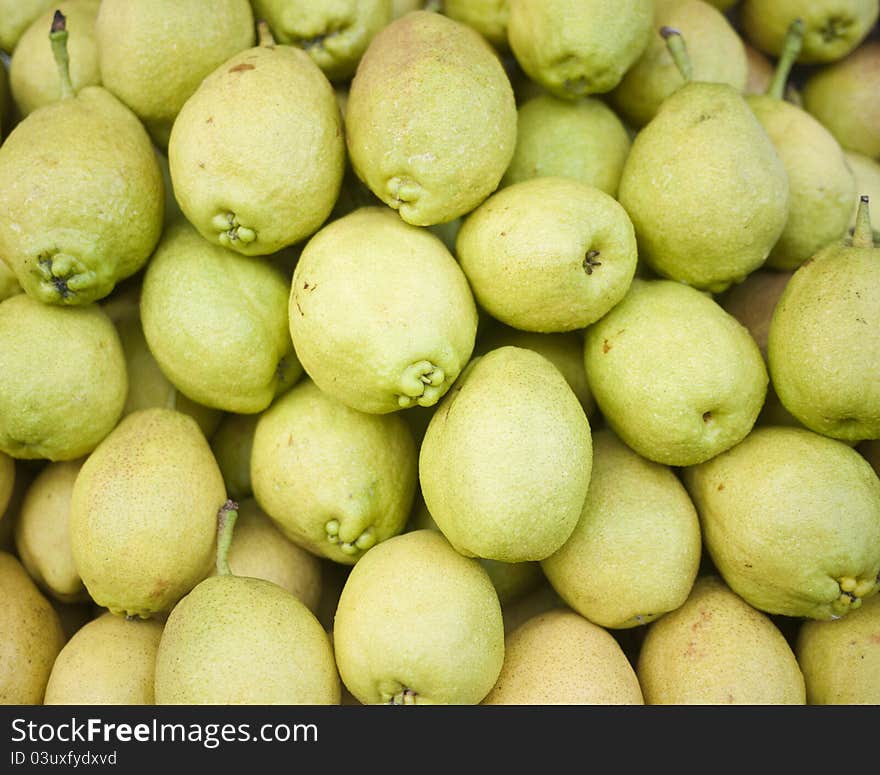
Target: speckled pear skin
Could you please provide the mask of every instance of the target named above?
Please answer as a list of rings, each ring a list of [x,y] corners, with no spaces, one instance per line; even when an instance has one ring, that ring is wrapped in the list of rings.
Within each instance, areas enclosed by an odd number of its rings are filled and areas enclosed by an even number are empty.
[[[177,604],[167,619],[157,654],[155,681],[156,704],[213,705],[338,705],[340,701],[340,682],[329,637],[310,610],[288,591],[273,583],[262,579],[226,575],[211,577],[202,582]]]
[[[504,633],[500,603],[488,575],[477,561],[459,555],[442,535],[432,530],[418,530],[396,536],[372,549],[354,566],[341,592],[333,627],[335,657],[345,687],[363,704],[437,704],[470,705],[479,703],[494,685],[504,660]]]
[[[630,448],[652,461],[675,466],[690,465],[705,461],[742,440],[752,427],[764,402],[769,378],[759,349],[747,329],[721,308],[711,297],[683,284],[665,280],[646,280],[635,278],[626,297],[602,319],[587,329],[585,339],[585,367],[592,394],[609,425]]]
[[[855,450],[843,443],[800,428],[765,427],[756,429],[739,445],[707,462],[684,470],[684,481],[700,515],[704,543],[717,569],[729,586],[752,606],[771,614],[822,619],[844,616],[880,589],[880,480],[868,462]]]
[[[562,609],[536,615],[508,634],[505,640],[505,660],[496,684],[481,704],[486,705],[644,705],[642,693],[634,670],[620,646],[608,631],[571,611]]]
[[[563,545],[576,525],[589,486],[592,455],[590,425],[580,403],[557,368],[539,353],[518,347],[506,346],[491,351],[475,360],[432,417],[420,449],[419,474],[423,497],[434,520],[452,545],[463,554],[507,562],[543,560]]]
[[[638,240],[640,257],[658,274],[716,294],[763,265],[784,228],[789,214],[789,184],[785,167],[766,132],[738,90],[726,84],[689,82],[665,100],[657,116],[635,137],[620,180],[619,200],[631,217]]]
[[[0,49],[8,53],[12,52],[21,36],[27,28],[41,13],[52,5],[52,0],[0,0]]]
[[[496,189],[513,155],[516,139],[516,108],[512,86],[496,53],[482,35],[465,25],[429,11],[415,11],[387,25],[373,40],[360,63],[351,84],[346,115],[346,137],[350,160],[357,175],[377,197],[396,210],[406,222],[422,227],[451,221],[471,211]]]
[[[37,109],[15,127],[0,148],[0,210],[5,214],[0,223],[0,253],[13,270],[26,293],[44,303],[60,305],[84,305],[107,296],[119,281],[133,274],[145,264],[158,241],[163,224],[164,182],[150,139],[137,117],[108,91],[99,86],[87,86],[77,94]]]
[[[126,416],[85,461],[74,484],[71,503],[70,537],[74,560],[85,585],[95,602],[116,614],[148,618],[154,614],[168,611],[188,592],[211,572],[214,562],[215,538],[218,512],[227,499],[219,468],[199,427],[191,417],[171,409],[155,408],[141,410]]]
[[[768,617],[750,606],[734,593],[716,575],[698,578],[689,597],[683,605],[650,625],[641,648],[637,664],[637,674],[647,705],[803,705],[805,701],[804,680],[792,650],[782,633]]]
[[[154,680],[156,656],[164,624],[154,620],[128,620],[108,612],[89,622],[79,629],[65,645],[55,661],[46,689],[44,705],[154,705]]]

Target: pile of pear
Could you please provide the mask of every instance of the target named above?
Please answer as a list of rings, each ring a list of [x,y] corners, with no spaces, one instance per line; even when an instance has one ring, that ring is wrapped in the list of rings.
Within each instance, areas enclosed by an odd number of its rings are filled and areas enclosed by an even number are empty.
[[[646,704],[880,704],[880,36],[878,0],[549,0],[276,2],[272,0],[0,0],[0,703],[33,705]]]

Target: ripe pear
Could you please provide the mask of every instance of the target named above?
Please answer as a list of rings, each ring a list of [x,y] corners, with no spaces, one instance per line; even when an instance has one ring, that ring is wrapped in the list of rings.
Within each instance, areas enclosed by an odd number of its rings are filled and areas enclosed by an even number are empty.
[[[644,459],[621,442],[609,429],[593,433],[593,466],[589,488],[579,520],[572,534],[561,548],[541,562],[542,570],[554,588],[570,607],[597,625],[609,628],[627,628],[647,623],[684,604],[696,578],[701,556],[701,536],[697,513],[686,491],[674,472],[665,466]]]
[[[635,278],[625,299],[585,333],[585,367],[590,387],[601,413],[620,439],[641,456],[666,465],[683,466],[705,461],[738,443],[749,433],[764,401],[769,377],[758,347],[745,328],[708,296],[693,288],[667,280],[646,280]]]
[[[507,29],[510,10],[510,0],[442,0],[442,12],[449,17],[470,26],[479,32],[494,46],[500,51],[505,51],[509,48]]]
[[[654,0],[620,0],[615,3],[604,0],[511,0],[508,22],[508,41],[518,63],[529,77],[555,96],[565,99],[575,99],[592,94],[608,92],[617,86],[624,74],[641,56],[650,39]]]
[[[38,705],[43,702],[44,692],[53,664],[65,641],[64,635],[58,615],[31,579],[22,565],[12,554],[0,550],[0,587],[4,591],[0,601],[0,629],[3,633],[0,643],[0,705]]]
[[[261,416],[259,413],[244,415],[226,412],[210,439],[211,448],[223,476],[228,494],[235,500],[246,499],[253,491],[251,481],[251,454],[256,426]]]
[[[506,636],[504,664],[495,686],[483,701],[484,705],[644,705],[641,689],[634,670],[617,641],[606,630],[572,611],[556,610],[534,616]]]
[[[799,630],[795,647],[795,652],[805,680],[807,702],[812,705],[880,705],[880,595],[875,595],[864,602],[861,608],[836,621],[809,621],[804,623]]]
[[[175,195],[183,213],[208,242],[248,255],[269,255],[300,241],[314,233],[329,216],[339,193],[346,161],[342,120],[332,86],[319,68],[301,48],[275,44],[270,36],[264,36],[257,47],[249,48],[224,61],[205,78],[180,110],[169,137],[168,156]],[[244,116],[240,106],[249,105]]]
[[[312,380],[305,380],[283,396],[261,415],[256,427],[251,455],[251,479],[255,500],[289,539],[318,555],[351,565],[373,546],[402,531],[413,502],[417,473],[417,453],[412,436],[403,418],[395,415],[371,415],[352,409],[320,390]]]
[[[16,475],[16,468],[14,459],[0,451],[0,519],[3,516],[12,496],[14,490]]]
[[[767,427],[754,429],[738,446],[684,472],[684,482],[699,512],[705,548],[726,583],[752,606],[767,613],[821,619],[844,616],[880,589],[880,480],[866,460],[848,445],[801,428]]]
[[[72,556],[69,526],[71,497],[74,483],[83,461],[79,460],[50,463],[39,472],[27,488],[15,524],[15,542],[19,557],[33,579],[52,597],[65,603],[89,600]]]
[[[393,537],[372,549],[354,567],[344,585],[335,616],[333,634],[335,657],[344,685],[363,704],[477,704],[488,694],[500,672],[504,657],[504,635],[500,603],[488,575],[477,561],[459,555],[443,536],[432,530],[418,530]]]
[[[477,311],[468,282],[457,261],[436,235],[407,224],[387,208],[369,207],[360,209],[324,227],[308,242],[294,271],[290,297],[289,320],[294,348],[305,370],[319,388],[353,408],[367,413],[387,413],[415,405],[432,406],[444,395],[470,358],[476,337]]]
[[[727,84],[738,92],[743,90],[747,81],[748,63],[742,40],[726,17],[715,8],[701,0],[655,0],[652,33],[643,54],[626,73],[618,86],[609,96],[613,107],[625,121],[635,128],[642,128],[655,117],[665,99],[687,82],[657,31],[665,26],[679,30],[687,42],[694,81]]]
[[[733,592],[715,574],[698,578],[686,603],[650,625],[638,656],[637,673],[646,703],[650,705],[803,705],[805,701],[804,679],[791,648],[783,635],[770,618],[751,607]]]
[[[850,442],[880,437],[880,249],[874,246],[867,201],[863,197],[863,207],[851,245],[834,243],[818,253],[794,273],[774,311],[768,338],[768,362],[773,383],[783,405],[805,426],[819,433]]]
[[[456,255],[480,306],[496,319],[514,328],[545,333],[581,330],[602,317],[624,297],[636,270],[637,246],[633,226],[624,208],[609,194],[574,179],[559,177],[540,177],[510,185],[491,196],[465,219],[456,241]]]
[[[780,56],[784,47],[786,34],[791,21],[798,18],[803,19],[805,31],[803,48],[797,58],[797,62],[807,64],[834,62],[843,58],[858,46],[871,31],[878,18],[880,7],[878,0],[805,0],[744,0],[739,13],[739,20],[746,38],[760,50],[775,57]]]
[[[33,111],[15,127],[0,148],[0,210],[5,214],[0,223],[0,254],[15,272],[23,290],[43,303],[61,305],[84,305],[107,296],[119,281],[137,272],[146,262],[158,240],[162,229],[164,192],[161,171],[147,133],[135,115],[102,86],[87,86],[74,94],[69,75],[64,16],[56,12],[50,34],[61,80],[61,99]]]
[[[629,133],[615,113],[599,98],[585,98],[576,101],[562,100],[547,93],[529,99],[518,108],[516,146],[513,157],[502,180],[504,186],[541,176],[566,176],[597,188],[612,196],[616,196],[624,162],[631,146]]]
[[[31,23],[53,4],[51,0],[0,0],[0,50],[12,54],[20,38]]]
[[[128,384],[124,355],[116,330],[107,315],[95,304],[76,307],[66,307],[44,304],[25,294],[20,294],[0,302],[0,450],[15,458],[69,460],[88,454],[115,426],[123,410]]]
[[[407,223],[425,226],[451,221],[471,211],[496,189],[513,155],[516,138],[516,107],[511,84],[494,48],[478,33],[464,24],[429,11],[415,11],[390,23],[376,35],[361,60],[351,84],[345,124],[347,145],[353,169],[377,197],[396,210]]]
[[[70,540],[76,567],[93,600],[117,614],[145,618],[169,610],[212,570],[217,512],[227,499],[222,477],[204,435],[191,417],[171,409],[155,408],[137,411],[125,417],[84,462],[73,486],[70,519]]]
[[[537,352],[507,345],[476,358],[432,417],[419,453],[419,479],[426,506],[448,541],[462,554],[507,562],[538,561],[550,555],[568,539],[578,520],[590,480],[592,449],[589,422],[578,400],[557,368]]]
[[[177,114],[205,77],[229,58],[254,44],[255,34],[252,8],[248,0],[217,0],[208,4],[198,0],[110,0],[102,3],[95,26],[102,83],[133,111],[144,124],[157,145],[163,148],[168,144],[170,131]],[[249,101],[250,110],[256,110],[255,103]]]
[[[129,620],[107,612],[87,623],[73,635],[56,658],[46,688],[44,705],[154,705],[154,680],[156,656],[164,625],[157,621]]]
[[[850,151],[845,151],[844,156],[856,179],[856,189],[860,196],[855,199],[849,226],[852,231],[856,225],[861,195],[868,195],[869,202],[880,203],[880,163],[856,152]],[[880,243],[880,223],[873,228],[875,244]]]
[[[184,395],[203,406],[239,413],[258,413],[267,407],[276,395],[288,388],[303,374],[293,349],[288,322],[289,283],[279,269],[207,241],[184,219],[167,228],[145,272],[140,300],[140,315],[147,344],[165,376]]]

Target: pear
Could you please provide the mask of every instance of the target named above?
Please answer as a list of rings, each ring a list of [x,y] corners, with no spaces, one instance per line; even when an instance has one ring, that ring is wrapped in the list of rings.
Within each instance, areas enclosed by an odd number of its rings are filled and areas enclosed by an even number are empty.
[[[483,701],[484,705],[644,705],[641,689],[634,670],[617,641],[606,630],[571,611],[556,610],[534,616],[506,636],[504,664],[495,686]]]
[[[549,360],[531,350],[506,345],[475,359],[431,419],[419,452],[419,479],[426,506],[448,541],[461,553],[504,562],[538,561],[550,555],[568,539],[577,522],[590,480],[592,449],[589,422],[581,405],[558,370]]]
[[[222,477],[204,436],[192,417],[168,408],[143,409],[126,416],[86,459],[73,485],[70,519],[70,540],[76,567],[93,600],[117,614],[145,618],[169,610],[211,571],[214,556],[216,515],[226,499]]]
[[[658,274],[716,294],[761,266],[784,230],[789,211],[789,178],[774,145],[739,91],[728,84],[691,80],[667,98],[655,118],[636,137],[621,176],[619,198],[635,226],[640,257]],[[688,71],[688,58],[680,32],[666,27],[662,30],[685,75]]]
[[[804,24],[804,45],[797,58],[798,63],[812,64],[834,62],[843,58],[857,47],[871,31],[878,18],[880,7],[878,0],[805,0],[744,0],[739,13],[740,24],[747,39],[760,50],[773,56],[780,56],[784,48],[787,31],[793,19],[802,19]]]
[[[12,54],[20,38],[31,23],[53,4],[51,0],[0,0],[0,50]]]
[[[744,43],[748,69],[747,81],[744,90],[744,94],[765,94],[773,81],[775,70],[774,66],[764,54],[748,44]]]
[[[156,656],[163,629],[162,623],[155,621],[129,620],[107,612],[86,624],[73,635],[56,658],[46,688],[44,705],[154,705],[154,680]]]
[[[62,305],[84,305],[107,296],[119,281],[135,273],[145,264],[158,240],[162,229],[164,192],[161,171],[146,131],[133,113],[102,86],[86,86],[75,95],[70,80],[66,47],[67,32],[63,15],[55,13],[50,35],[61,79],[61,99],[33,111],[15,127],[0,148],[0,210],[5,214],[0,223],[0,253],[16,274],[23,290],[43,303]]]
[[[264,31],[260,45],[237,53],[210,72],[184,104],[174,122],[167,149],[174,192],[182,212],[208,242],[248,255],[269,255],[298,242],[315,232],[330,214],[339,193],[344,171],[345,155],[342,121],[332,86],[317,65],[301,48],[276,44]],[[241,105],[248,104],[248,113],[242,116]]]
[[[722,308],[746,327],[758,345],[763,357],[766,361],[770,325],[777,303],[794,272],[788,271],[774,271],[759,269],[749,275],[743,282],[731,287],[717,299]]]
[[[261,415],[259,413],[244,415],[226,412],[210,439],[211,448],[223,476],[228,494],[234,499],[239,500],[246,498],[253,493],[251,481],[251,454],[255,430]]]
[[[219,515],[217,562],[218,574],[202,581],[176,605],[168,616],[158,648],[154,683],[156,704],[211,705],[338,705],[340,701],[340,683],[329,638],[312,612],[289,591],[270,581],[232,574],[228,554],[237,517],[236,503],[227,502]]]
[[[0,603],[0,629],[3,633],[0,643],[0,705],[38,705],[43,702],[44,692],[53,664],[65,641],[64,635],[58,615],[31,579],[22,565],[12,554],[0,550],[0,588],[4,589]]]
[[[804,107],[826,127],[845,149],[855,151],[873,159],[880,159],[880,107],[876,98],[877,91],[880,86],[880,41],[868,39],[843,60],[819,69],[809,74],[803,88]]]
[[[795,652],[805,680],[807,702],[812,705],[880,705],[880,595],[875,595],[864,602],[861,608],[836,621],[807,621],[801,627],[796,638]]]
[[[534,590],[503,605],[502,612],[505,635],[509,634],[515,630],[521,625],[532,618],[549,611],[561,610],[572,611],[545,578]]]
[[[11,100],[9,80],[6,61],[0,57],[0,142],[2,142],[7,130],[13,124],[13,106]],[[0,269],[5,268],[5,263],[0,257]],[[0,299],[2,299],[2,284],[0,284]]]
[[[612,196],[616,196],[624,162],[631,146],[629,133],[615,113],[601,99],[588,97],[577,101],[563,100],[545,93],[529,99],[518,107],[516,146],[513,157],[502,180],[504,186],[543,176],[561,176],[573,178],[585,184],[599,189]]]
[[[626,628],[645,624],[682,605],[687,598],[697,574],[701,552],[701,536],[697,513],[684,487],[674,473],[667,467],[644,459],[626,446],[608,429],[593,433],[593,465],[589,488],[580,518],[572,534],[561,548],[541,562],[542,570],[554,588],[570,607],[597,625],[610,628]]]
[[[854,151],[845,151],[844,156],[856,179],[856,189],[861,195],[868,195],[869,201],[880,202],[880,163]],[[860,202],[860,195],[853,204],[852,214],[849,225],[851,230],[855,229]],[[875,244],[880,242],[880,223],[878,226],[873,228]]]
[[[612,106],[627,123],[636,128],[641,128],[653,119],[666,99],[681,87],[688,79],[683,76],[663,40],[656,32],[666,26],[679,30],[688,44],[693,80],[702,82],[727,84],[738,92],[743,90],[747,81],[748,65],[743,43],[733,26],[718,10],[702,0],[655,0],[652,34],[642,55],[627,72],[616,89],[609,95]]]
[[[17,458],[31,459],[70,460],[88,454],[114,428],[123,410],[128,384],[124,355],[116,330],[107,315],[95,304],[77,307],[64,307],[44,304],[25,294],[20,294],[0,302],[0,451]]]
[[[16,471],[15,460],[5,453],[0,452],[0,519],[4,514],[9,504],[15,487]]]
[[[102,3],[95,26],[102,83],[140,118],[157,145],[163,148],[167,146],[171,128],[179,111],[205,77],[229,58],[253,45],[255,38],[253,11],[248,0],[218,0],[207,4],[198,0],[110,0]],[[248,101],[252,110],[256,109],[255,103]]]
[[[298,46],[304,49],[329,79],[335,81],[348,79],[354,75],[358,62],[375,34],[391,21],[391,0],[337,0],[331,3],[315,3],[310,0],[253,0],[255,15],[267,22],[278,43]]]
[[[49,595],[62,602],[75,602],[89,599],[76,568],[71,548],[69,526],[71,497],[74,483],[83,461],[81,460],[51,463],[41,470],[27,488],[15,523],[15,541],[19,557],[31,576]]]
[[[425,9],[424,8],[434,4],[436,0],[392,0],[392,18],[396,19],[412,11]]]
[[[266,262],[254,260],[206,241],[188,222],[181,220],[167,228],[144,274],[140,303],[140,313],[145,339],[163,373],[181,393],[201,405],[237,413],[258,413],[267,407],[276,395],[290,387],[303,373],[293,349],[288,322],[289,285],[281,271]]]
[[[805,701],[804,679],[791,648],[783,635],[770,618],[751,607],[733,592],[715,574],[698,578],[686,603],[649,626],[637,660],[637,674],[647,705],[803,705]]]
[[[62,96],[61,79],[46,32],[51,26],[55,10],[48,9],[32,23],[22,35],[10,60],[10,82],[11,94],[22,117],[26,116],[39,107],[59,100]],[[69,33],[68,46],[70,61],[70,81],[76,93],[86,86],[101,84],[97,49],[94,32],[95,21],[101,0],[66,0],[51,7],[62,12],[66,18]]]
[[[794,273],[774,311],[768,338],[768,358],[771,377],[782,404],[806,427],[831,437],[852,442],[880,437],[880,274],[880,250],[874,244],[866,196],[863,205],[851,246],[835,242],[818,253]]]
[[[446,16],[470,26],[479,32],[494,46],[500,51],[506,51],[508,47],[508,38],[507,29],[510,10],[510,0],[442,0],[442,11]]]
[[[390,23],[374,37],[351,83],[345,126],[348,151],[355,173],[379,199],[398,211],[406,222],[421,226],[448,222],[471,211],[496,189],[512,157],[516,139],[516,109],[512,86],[492,46],[474,29],[436,13],[415,11]]]
[[[360,412],[387,413],[415,405],[432,407],[447,391],[469,359],[474,346],[477,324],[476,306],[468,282],[457,261],[436,235],[407,224],[387,208],[363,207],[321,229],[307,244],[294,271],[290,295],[289,322],[294,348],[306,372],[320,389]]]
[[[350,408],[324,392],[310,380],[305,380],[279,399],[261,415],[256,427],[251,455],[251,479],[255,500],[289,539],[318,555],[352,565],[370,548],[402,531],[412,504],[417,476],[415,445],[406,423],[400,416],[367,414]]]
[[[667,280],[646,280],[635,278],[626,297],[602,319],[587,329],[585,340],[585,366],[589,384],[601,413],[620,439],[641,456],[671,466],[693,465],[711,458],[741,441],[750,432],[764,401],[769,378],[759,348],[746,329],[710,297],[690,287]]]
[[[706,0],[706,2],[723,12],[725,12],[729,10],[739,2],[739,0]]]
[[[518,63],[530,78],[558,97],[565,99],[575,99],[592,94],[608,92],[617,86],[624,74],[640,57],[648,44],[655,0],[620,0],[615,3],[605,0],[511,0],[508,24],[508,41]]]
[[[738,446],[684,472],[684,482],[698,510],[706,550],[726,583],[752,606],[767,613],[821,619],[844,616],[880,589],[880,480],[866,460],[848,445],[801,428],[767,427],[754,429]]]
[[[432,530],[419,530],[392,537],[364,555],[352,570],[342,590],[334,621],[333,636],[335,657],[343,683],[362,704],[438,704],[471,705],[479,703],[493,687],[504,660],[504,634],[500,604],[489,577],[478,561],[460,556],[443,536]]]

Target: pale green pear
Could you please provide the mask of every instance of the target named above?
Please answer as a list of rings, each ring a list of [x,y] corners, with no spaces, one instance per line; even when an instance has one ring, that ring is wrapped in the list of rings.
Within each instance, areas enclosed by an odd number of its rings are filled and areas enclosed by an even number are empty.
[[[243,499],[253,493],[250,470],[253,439],[256,427],[261,415],[259,413],[244,415],[226,412],[210,439],[211,447],[224,479],[227,491],[233,499]]]
[[[433,0],[392,0],[392,18],[396,19],[412,11],[421,10]]]
[[[501,51],[506,51],[509,47],[507,29],[510,10],[510,0],[442,0],[442,12],[449,17],[472,27],[482,34],[494,46]]]
[[[52,0],[0,0],[0,49],[10,54],[14,51],[18,41],[30,24],[52,5]]]
[[[11,499],[15,487],[16,473],[16,469],[15,460],[5,453],[0,452],[0,518],[2,518]]]
[[[880,480],[866,460],[848,445],[801,428],[766,427],[753,430],[743,442],[709,461],[686,469],[683,478],[700,516],[704,544],[717,569],[729,586],[752,606],[768,613],[827,620],[847,614],[880,589]]]

